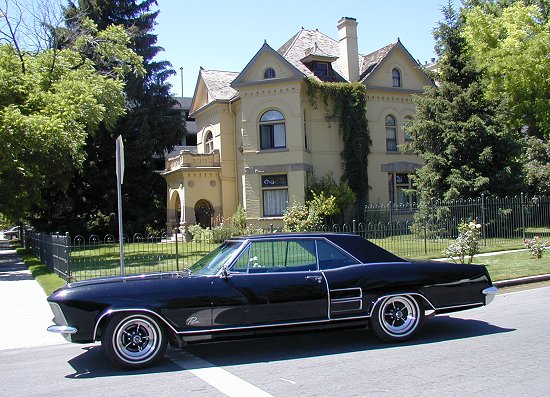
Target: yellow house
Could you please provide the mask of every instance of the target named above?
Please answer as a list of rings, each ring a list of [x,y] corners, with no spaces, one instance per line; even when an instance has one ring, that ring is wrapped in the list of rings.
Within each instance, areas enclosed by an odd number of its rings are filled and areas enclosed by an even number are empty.
[[[289,202],[303,203],[308,179],[313,172],[319,178],[331,171],[337,183],[342,175],[341,154],[343,143],[337,119],[326,116],[323,107],[315,108],[310,104],[305,79],[310,78],[333,82],[360,82],[366,86],[367,104],[366,111],[372,142],[368,163],[369,200],[370,204],[406,202],[411,199],[402,193],[410,186],[409,173],[422,164],[418,157],[399,149],[410,138],[403,127],[414,114],[413,94],[421,94],[425,85],[433,84],[399,40],[367,55],[358,54],[357,20],[343,17],[338,23],[338,41],[316,30],[302,29],[276,51],[265,42],[240,73],[200,69],[190,110],[197,127],[197,153],[184,150],[167,160],[163,175],[167,183],[167,225],[169,229],[198,223],[208,227],[211,216],[230,217],[241,205],[246,211],[247,223],[258,227],[281,226],[283,213]]]

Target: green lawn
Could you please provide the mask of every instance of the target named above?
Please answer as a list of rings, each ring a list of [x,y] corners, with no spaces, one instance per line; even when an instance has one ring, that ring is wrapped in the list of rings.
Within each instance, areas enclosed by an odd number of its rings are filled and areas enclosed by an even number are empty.
[[[550,251],[547,250],[541,259],[533,258],[528,251],[521,251],[517,252],[478,257],[474,258],[474,263],[482,264],[486,265],[493,281],[499,281],[543,274],[550,274]]]

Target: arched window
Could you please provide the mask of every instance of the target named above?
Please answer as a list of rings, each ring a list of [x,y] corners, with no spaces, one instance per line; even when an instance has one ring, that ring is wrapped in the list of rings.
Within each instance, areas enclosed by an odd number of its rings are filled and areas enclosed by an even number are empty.
[[[264,71],[264,79],[268,79],[275,78],[276,76],[275,70],[273,68],[269,68]]]
[[[206,134],[204,142],[204,151],[206,154],[211,153],[214,149],[213,136],[212,132],[208,131]]]
[[[392,75],[393,87],[401,87],[401,74],[399,70],[397,69],[393,69],[392,71]]]
[[[386,151],[397,151],[397,129],[395,117],[391,115],[387,115],[385,118],[386,141]]]
[[[259,125],[260,135],[260,150],[286,148],[286,133],[284,116],[279,111],[273,110],[269,110],[261,116]]]

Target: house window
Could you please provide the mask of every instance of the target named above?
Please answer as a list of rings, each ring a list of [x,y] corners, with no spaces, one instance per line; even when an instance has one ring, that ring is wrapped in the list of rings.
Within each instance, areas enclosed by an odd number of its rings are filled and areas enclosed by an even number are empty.
[[[325,62],[316,62],[314,66],[314,74],[319,77],[324,77],[329,76],[330,72],[329,64]]]
[[[397,129],[395,117],[389,115],[385,117],[386,142],[386,151],[393,152],[397,151]]]
[[[286,139],[285,120],[283,115],[279,112],[275,110],[269,110],[262,115],[260,119],[260,150],[286,148]]]
[[[286,174],[279,175],[269,175],[261,177],[262,187],[263,209],[263,215],[266,217],[275,217],[282,216],[288,205],[288,183]]]
[[[403,173],[389,173],[388,176],[389,201],[394,204],[412,204],[415,200],[415,196],[406,194],[406,190],[412,189],[412,183],[409,174]]]
[[[214,149],[213,144],[213,136],[212,132],[208,131],[206,134],[205,140],[204,143],[204,152],[208,154],[209,153],[213,152]]]
[[[264,79],[268,79],[275,78],[276,76],[275,70],[273,68],[269,68],[265,70],[264,75]]]
[[[401,74],[399,70],[397,69],[393,69],[392,71],[392,75],[393,87],[401,87]]]

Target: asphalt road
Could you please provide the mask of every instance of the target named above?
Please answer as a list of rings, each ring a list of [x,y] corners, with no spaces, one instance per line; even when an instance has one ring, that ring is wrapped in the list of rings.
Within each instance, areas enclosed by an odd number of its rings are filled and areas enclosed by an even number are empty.
[[[470,396],[487,395],[510,396],[547,396],[550,385],[550,286],[498,295],[493,303],[487,307],[429,319],[417,339],[410,343],[392,346],[379,343],[368,331],[359,330],[279,336],[242,341],[222,342],[192,346],[185,350],[169,350],[167,358],[154,368],[138,371],[122,371],[110,365],[103,356],[99,345],[83,345],[65,344],[35,348],[0,350],[0,396],[44,396],[59,395],[82,396],[143,396],[147,395],[166,396],[388,396],[402,395],[423,396]]]

